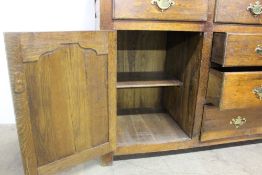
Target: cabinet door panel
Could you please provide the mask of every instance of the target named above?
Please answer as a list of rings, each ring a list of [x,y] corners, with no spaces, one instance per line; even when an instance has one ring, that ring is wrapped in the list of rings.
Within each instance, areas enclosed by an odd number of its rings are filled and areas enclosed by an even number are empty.
[[[21,143],[27,136],[32,137],[32,142],[26,144],[35,150],[36,163],[38,168],[43,172],[48,173],[54,169],[62,168],[70,165],[70,157],[78,162],[72,160],[72,164],[104,154],[111,151],[115,148],[115,135],[114,131],[115,123],[115,96],[114,98],[115,74],[115,32],[68,32],[63,33],[16,33],[6,35],[7,51],[13,90],[14,99],[16,100],[19,95],[25,94],[25,101],[16,101],[16,106],[23,102],[29,113],[25,113],[18,108],[16,108],[17,117],[27,117],[32,129],[25,135],[19,135],[20,142],[23,158],[27,157],[27,152],[23,152],[22,148],[26,146]],[[19,52],[20,58],[14,57],[13,52]],[[78,153],[91,154],[94,156],[83,156]],[[57,163],[59,161],[63,162],[66,158],[66,165]],[[19,49],[13,50],[13,45],[19,46]],[[111,148],[102,149],[103,145]],[[24,123],[18,123],[18,125],[24,125]],[[18,126],[18,133],[21,132]],[[27,158],[23,160],[27,163]],[[56,161],[56,167],[53,166]],[[50,162],[54,164],[49,166]]]

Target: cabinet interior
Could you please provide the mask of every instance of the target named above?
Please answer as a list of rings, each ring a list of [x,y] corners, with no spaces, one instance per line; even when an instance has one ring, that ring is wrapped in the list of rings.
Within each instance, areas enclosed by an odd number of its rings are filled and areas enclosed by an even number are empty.
[[[160,31],[118,31],[117,48],[118,48],[117,57],[117,95],[118,129],[118,144],[121,146],[126,146],[134,144],[143,144],[162,143],[182,141],[190,138],[192,134],[196,101],[202,45],[202,33],[196,32],[182,32]]]

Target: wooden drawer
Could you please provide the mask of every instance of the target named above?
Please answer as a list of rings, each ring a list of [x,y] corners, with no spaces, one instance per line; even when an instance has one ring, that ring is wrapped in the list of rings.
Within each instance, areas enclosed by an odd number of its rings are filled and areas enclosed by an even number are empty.
[[[219,111],[218,107],[210,106],[205,106],[202,126],[201,135],[201,141],[207,141],[212,140],[229,138],[236,137],[250,136],[255,135],[262,134],[262,110],[260,109],[247,109],[235,110]]]
[[[215,21],[215,22],[232,23],[237,23],[256,24],[262,24],[262,15],[254,15],[251,11],[251,9],[247,10],[250,5],[251,2],[253,6],[257,0],[229,0],[231,1],[225,0],[217,0],[216,8]],[[262,1],[260,0],[260,1],[262,5]]]
[[[221,110],[232,109],[239,109],[255,107],[262,107],[262,71],[252,72],[221,72],[211,68],[209,75],[208,87],[207,94],[207,103],[210,103],[216,106]]]
[[[212,53],[212,62],[214,62],[223,66],[223,67],[246,66],[262,66],[262,34],[247,34],[225,33],[215,33],[214,35]]]
[[[114,0],[114,7],[113,18],[116,19],[127,19],[150,20],[166,20],[189,21],[206,21],[207,19],[208,0],[174,0],[175,4],[168,9],[167,9],[163,11],[156,5],[158,4],[152,4],[151,1],[153,0]]]

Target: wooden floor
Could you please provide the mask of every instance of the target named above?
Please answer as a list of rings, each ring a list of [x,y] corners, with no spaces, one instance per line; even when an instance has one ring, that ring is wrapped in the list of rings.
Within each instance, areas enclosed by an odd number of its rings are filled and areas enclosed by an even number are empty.
[[[117,133],[118,146],[127,146],[141,144],[154,144],[174,142],[189,140],[189,138],[180,128],[176,123],[168,114],[164,113],[152,113],[154,114],[149,114],[127,115],[122,115],[118,116]]]

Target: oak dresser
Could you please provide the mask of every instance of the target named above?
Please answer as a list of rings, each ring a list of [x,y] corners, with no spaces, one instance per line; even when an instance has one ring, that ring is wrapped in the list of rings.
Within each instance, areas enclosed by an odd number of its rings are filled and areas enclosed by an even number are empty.
[[[96,14],[98,30],[94,31],[70,32],[6,33],[5,38],[10,75],[15,108],[18,133],[25,174],[32,175],[52,174],[60,170],[100,156],[102,165],[111,165],[114,156],[138,154],[200,147],[258,139],[262,137],[262,0],[188,0],[96,0]]]

